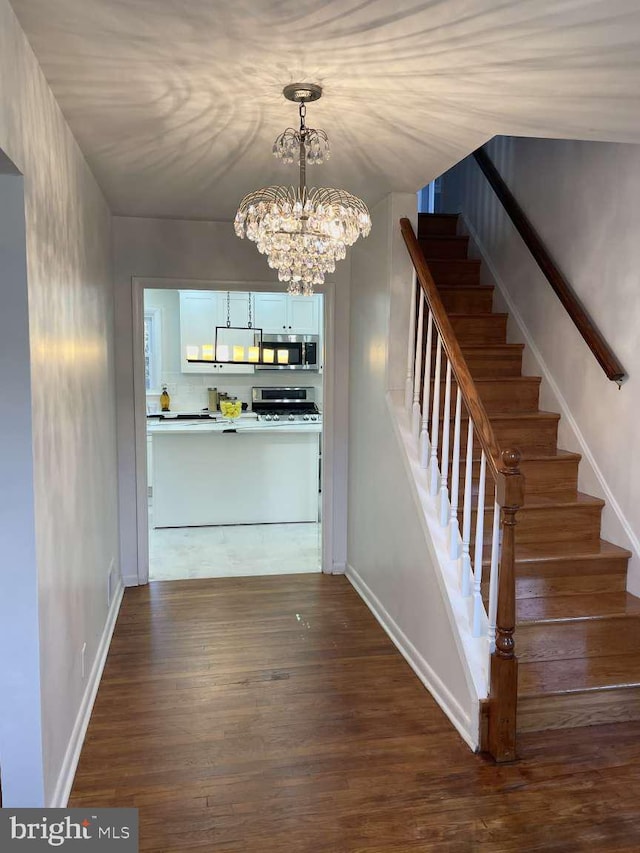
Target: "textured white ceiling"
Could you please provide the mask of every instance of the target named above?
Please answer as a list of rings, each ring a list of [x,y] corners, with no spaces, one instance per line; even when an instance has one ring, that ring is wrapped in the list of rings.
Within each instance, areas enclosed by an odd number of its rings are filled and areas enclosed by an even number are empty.
[[[12,0],[13,6],[67,118],[116,214],[230,220],[243,193],[270,183],[293,183],[296,170],[276,162],[270,152],[275,135],[297,120],[296,107],[283,99],[281,89],[288,82],[316,81],[326,89],[322,101],[308,107],[308,124],[326,129],[333,148],[328,164],[310,168],[310,183],[344,187],[373,203],[389,190],[416,190],[496,133],[640,142],[640,2],[634,0],[335,0]]]

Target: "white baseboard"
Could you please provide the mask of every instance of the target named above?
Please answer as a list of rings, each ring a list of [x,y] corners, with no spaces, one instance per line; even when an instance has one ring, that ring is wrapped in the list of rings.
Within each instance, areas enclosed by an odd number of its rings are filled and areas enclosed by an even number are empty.
[[[472,750],[477,751],[479,747],[479,706],[474,720],[470,718],[436,673],[393,619],[377,597],[358,573],[351,565],[346,565],[346,576],[409,665]]]
[[[492,261],[487,250],[477,232],[466,216],[462,214],[465,229],[475,244],[483,262],[487,267],[523,339],[555,400],[567,427],[568,427],[585,462],[589,467],[601,491],[601,496],[610,508],[627,540],[626,546],[634,552],[634,561],[640,557],[640,540],[634,531],[612,491],[561,391],[533,338],[520,312],[514,302],[504,281]],[[605,534],[615,539],[616,535],[610,532]]]
[[[124,592],[124,585],[120,582],[114,593],[103,631],[74,725],[51,801],[47,807],[52,808],[63,808],[67,805],[90,718],[99,686]]]

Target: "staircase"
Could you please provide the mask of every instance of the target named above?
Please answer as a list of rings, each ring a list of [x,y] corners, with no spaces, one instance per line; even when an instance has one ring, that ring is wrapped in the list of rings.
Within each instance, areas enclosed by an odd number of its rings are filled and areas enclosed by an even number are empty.
[[[457,215],[420,214],[418,235],[419,243],[501,448],[516,446],[522,454],[520,469],[525,477],[525,500],[517,514],[515,567],[516,575],[516,653],[519,660],[517,722],[518,732],[574,727],[640,719],[640,600],[625,591],[629,551],[599,538],[603,500],[577,491],[579,454],[557,449],[558,414],[538,410],[540,377],[522,376],[523,344],[507,343],[507,315],[492,312],[493,287],[480,284],[480,260],[468,258],[468,237],[457,235]],[[474,457],[473,480],[476,491],[480,473]],[[487,480],[487,515],[493,511]],[[486,539],[484,565],[488,565],[490,547]],[[488,518],[483,530],[492,529]]]

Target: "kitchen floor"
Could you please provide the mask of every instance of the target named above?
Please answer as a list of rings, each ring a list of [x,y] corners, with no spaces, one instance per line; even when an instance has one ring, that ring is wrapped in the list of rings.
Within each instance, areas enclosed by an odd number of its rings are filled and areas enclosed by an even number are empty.
[[[149,529],[150,580],[174,580],[194,578],[253,576],[319,572],[321,568],[321,523],[297,523],[293,524],[268,524]],[[150,506],[150,522],[152,510]]]

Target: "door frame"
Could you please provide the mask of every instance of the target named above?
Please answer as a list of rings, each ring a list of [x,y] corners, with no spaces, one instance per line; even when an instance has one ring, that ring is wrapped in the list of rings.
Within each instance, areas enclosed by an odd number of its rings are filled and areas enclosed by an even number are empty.
[[[144,289],[240,291],[249,292],[277,292],[275,282],[247,282],[215,280],[199,280],[133,276],[132,281],[132,319],[133,383],[135,447],[137,575],[139,586],[149,582],[148,490],[147,467],[147,419],[143,345],[144,325]],[[315,291],[323,296],[323,347],[324,355],[322,381],[323,397],[321,504],[322,509],[321,522],[322,527],[321,568],[323,573],[333,574],[335,549],[333,515],[336,498],[334,473],[335,421],[334,413],[335,383],[335,283],[326,282]]]

